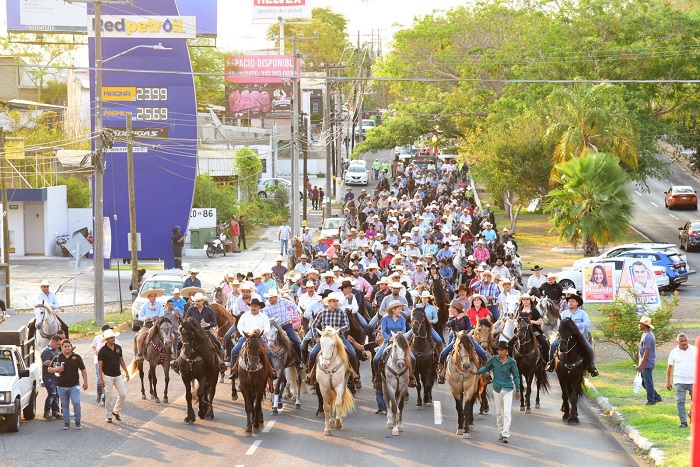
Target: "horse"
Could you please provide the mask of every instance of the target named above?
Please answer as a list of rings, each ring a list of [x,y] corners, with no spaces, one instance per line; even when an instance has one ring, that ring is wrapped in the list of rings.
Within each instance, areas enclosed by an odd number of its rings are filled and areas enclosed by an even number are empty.
[[[436,347],[432,339],[432,327],[430,321],[426,319],[424,307],[416,307],[412,313],[412,323],[413,337],[411,341],[411,349],[416,359],[416,366],[415,370],[417,397],[416,408],[421,410],[423,402],[426,406],[432,406],[432,388],[437,376],[437,356]],[[424,389],[423,397],[421,397],[422,385]]]
[[[408,394],[408,387],[411,361],[409,344],[404,334],[400,332],[396,333],[392,333],[392,341],[389,346],[385,351],[379,365],[379,370],[382,377],[382,386],[384,398],[387,406],[387,428],[392,430],[392,436],[398,436],[403,430],[402,415],[405,398]]]
[[[173,326],[169,318],[163,317],[155,324],[149,332],[151,337],[144,345],[144,356],[143,360],[134,358],[130,366],[129,377],[133,377],[138,370],[141,382],[141,387],[142,399],[146,400],[144,385],[144,361],[149,361],[149,367],[148,376],[149,384],[149,392],[152,400],[156,403],[161,402],[157,394],[157,381],[156,370],[159,365],[163,367],[165,383],[163,402],[168,404],[168,389],[170,378],[169,374],[172,355]],[[134,337],[134,354],[138,353],[136,343],[138,335]]]
[[[463,435],[464,440],[471,438],[470,429],[474,423],[473,410],[474,402],[484,390],[485,383],[482,377],[472,374],[478,367],[478,359],[470,337],[466,331],[459,331],[456,336],[455,345],[447,359],[446,376],[455,402],[458,415],[458,422],[457,435]]]
[[[542,317],[542,329],[546,337],[549,338],[554,333],[556,333],[560,316],[560,309],[558,305],[547,297],[540,299],[536,307]]]
[[[260,333],[255,332],[249,335],[244,333],[246,339],[238,358],[240,388],[244,398],[247,421],[245,436],[250,437],[254,433],[258,433],[264,423],[262,407],[262,401],[268,381],[268,359],[267,352],[263,344]]]
[[[34,306],[35,319],[28,324],[28,334],[29,338],[34,337],[35,341],[35,348],[40,350],[46,347],[50,339],[59,329],[63,329],[68,339],[68,326],[60,319],[55,311],[46,303],[42,302]]]
[[[211,303],[209,306],[213,309],[217,323],[216,336],[221,344],[223,349],[226,349],[225,335],[232,326],[235,325],[236,321],[235,317],[225,308],[225,306],[219,303]],[[220,370],[220,377],[219,382],[224,383],[225,372]]]
[[[559,342],[556,355],[557,359],[556,370],[562,393],[562,405],[563,419],[570,424],[579,424],[577,405],[579,397],[584,393],[584,374],[590,363],[584,336],[580,332],[574,321],[570,318],[566,318],[559,324]]]
[[[506,308],[501,314],[498,320],[494,323],[492,332],[494,339],[494,344],[502,340],[508,342],[515,334],[517,325],[518,307],[517,301],[509,301],[506,302]]]
[[[296,398],[295,403],[295,408],[300,410],[301,406],[300,396],[302,379],[301,373],[297,371],[298,360],[291,341],[280,325],[277,319],[270,319],[270,331],[267,336],[268,346],[272,349],[274,358],[273,365],[277,374],[279,375],[277,380],[274,385],[274,391],[272,407],[272,415],[278,415],[278,409],[283,409],[283,404],[281,400],[281,392],[287,383],[287,370],[289,370],[292,395]]]
[[[342,430],[342,417],[354,409],[355,403],[352,394],[346,387],[351,374],[350,366],[345,348],[336,330],[328,326],[320,335],[320,351],[316,362],[315,377],[318,384],[317,393],[322,394],[325,419],[324,436],[331,436],[330,422],[331,418],[335,417],[334,427],[338,430]]]
[[[435,305],[438,311],[438,321],[435,328],[440,337],[444,339],[444,334],[445,326],[449,316],[449,304],[450,300],[449,291],[445,286],[441,277],[436,279],[430,280],[429,290],[431,295],[435,296]]]
[[[294,236],[291,241],[291,247],[292,253],[290,256],[291,267],[288,269],[293,269],[301,260],[301,256],[306,253],[302,240],[298,236]]]
[[[494,343],[494,339],[492,333],[493,323],[487,318],[482,318],[477,323],[476,327],[471,331],[471,335],[484,350],[488,356],[493,355]],[[479,420],[483,419],[483,415],[489,412],[488,394],[486,390],[481,393]],[[483,376],[485,382],[484,386],[487,386],[491,381],[491,376],[487,374]]]
[[[546,394],[549,389],[549,383],[547,373],[544,366],[539,360],[540,355],[540,346],[537,340],[529,318],[525,316],[518,317],[517,342],[513,349],[513,355],[516,360],[523,390],[523,396],[520,401],[521,402],[520,411],[529,414],[531,413],[530,403],[531,397],[533,379],[536,378],[536,408],[540,408],[540,392],[541,388]]]
[[[215,357],[217,350],[207,334],[200,324],[190,317],[182,322],[180,328],[180,340],[182,344],[182,350],[177,360],[181,377],[185,386],[187,406],[187,415],[184,422],[191,425],[196,419],[192,405],[192,382],[196,380],[198,384],[197,394],[199,409],[198,414],[201,419],[214,419],[213,406],[212,406],[216,390],[218,367]]]

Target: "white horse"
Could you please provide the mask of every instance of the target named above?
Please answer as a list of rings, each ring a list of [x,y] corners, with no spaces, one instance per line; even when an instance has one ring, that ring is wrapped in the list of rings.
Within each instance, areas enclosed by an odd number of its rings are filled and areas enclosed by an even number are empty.
[[[402,415],[405,398],[408,394],[410,355],[408,354],[410,350],[408,341],[403,333],[396,334],[392,331],[393,338],[391,346],[385,350],[387,356],[380,365],[383,375],[383,379],[382,383],[384,396],[388,410],[387,413],[387,428],[392,429],[392,436],[398,436],[403,430]]]
[[[557,333],[559,324],[560,314],[560,309],[558,305],[547,297],[543,297],[538,303],[536,307],[542,317],[542,329],[546,337],[550,339],[551,335]]]
[[[320,351],[318,355],[315,371],[316,380],[323,399],[325,421],[324,436],[331,436],[330,422],[331,418],[335,417],[334,425],[337,430],[342,430],[342,417],[352,411],[355,405],[354,398],[346,386],[351,372],[347,354],[343,343],[335,329],[328,326],[321,334],[320,341]]]
[[[36,332],[35,333],[35,349],[42,349],[47,346],[50,339],[62,326],[62,324],[51,307],[42,302],[34,306]]]
[[[505,310],[501,310],[501,314],[498,320],[494,324],[492,332],[494,336],[498,335],[498,341],[505,341],[507,342],[514,336],[517,325],[517,317],[518,301],[519,295],[511,297],[509,296],[505,303]]]

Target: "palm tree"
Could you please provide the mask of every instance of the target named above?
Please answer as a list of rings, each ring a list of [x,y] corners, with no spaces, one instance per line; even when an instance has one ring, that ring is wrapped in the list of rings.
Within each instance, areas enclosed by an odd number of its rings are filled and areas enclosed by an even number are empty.
[[[603,245],[618,240],[628,232],[632,217],[633,201],[628,189],[629,175],[621,168],[617,157],[602,153],[592,154],[576,157],[556,166],[558,175],[555,179],[557,187],[549,192],[546,198],[546,210],[554,214],[550,220],[554,229],[559,231],[560,237],[574,244],[584,238],[584,254],[589,257],[598,255],[598,245]]]
[[[618,157],[622,164],[633,170],[637,170],[638,154],[634,138],[633,126],[629,118],[622,112],[616,109],[622,107],[616,95],[617,90],[607,83],[585,87],[576,85],[572,88],[561,88],[556,90],[549,96],[554,109],[554,123],[547,129],[546,136],[549,142],[553,145],[552,160],[553,167],[572,158],[592,153],[606,152]],[[554,168],[549,175],[552,185],[557,173]]]

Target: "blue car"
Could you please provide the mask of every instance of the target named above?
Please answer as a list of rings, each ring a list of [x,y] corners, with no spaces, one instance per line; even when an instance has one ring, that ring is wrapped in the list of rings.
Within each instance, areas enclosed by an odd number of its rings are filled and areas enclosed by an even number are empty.
[[[639,249],[627,251],[617,256],[619,258],[627,257],[632,258],[649,258],[654,266],[661,266],[665,267],[669,280],[669,288],[673,290],[679,287],[681,283],[688,281],[688,270],[687,265],[677,253],[672,253],[661,251]]]

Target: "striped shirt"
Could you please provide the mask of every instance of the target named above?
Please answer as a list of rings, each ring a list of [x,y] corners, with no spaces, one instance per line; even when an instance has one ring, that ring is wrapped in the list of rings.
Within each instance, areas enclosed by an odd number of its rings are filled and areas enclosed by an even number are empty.
[[[275,304],[272,304],[268,301],[266,302],[264,310],[265,314],[271,319],[277,319],[280,325],[284,325],[292,320],[292,316],[297,317],[298,313],[296,304],[286,299],[278,298]],[[292,310],[290,315],[290,309]]]
[[[329,325],[339,331],[339,333],[343,335],[349,331],[350,327],[347,314],[339,309],[333,312],[330,308],[325,308],[317,315],[313,322],[311,329],[314,338],[320,338],[320,331],[325,330]]]

